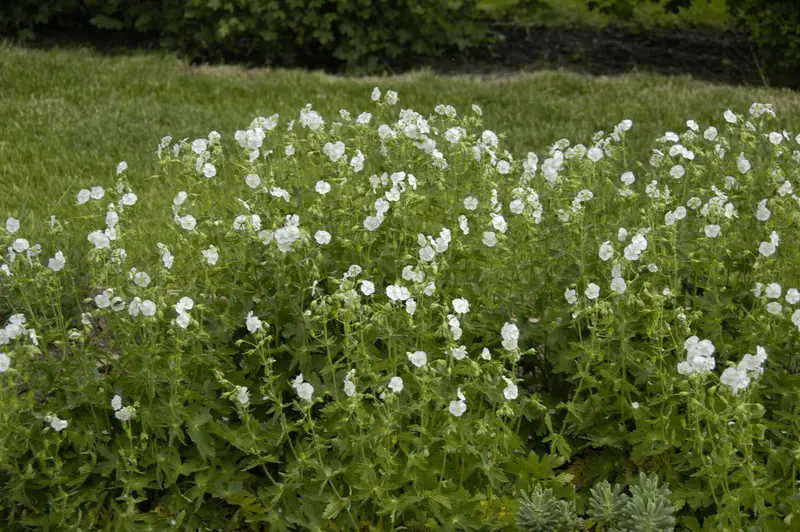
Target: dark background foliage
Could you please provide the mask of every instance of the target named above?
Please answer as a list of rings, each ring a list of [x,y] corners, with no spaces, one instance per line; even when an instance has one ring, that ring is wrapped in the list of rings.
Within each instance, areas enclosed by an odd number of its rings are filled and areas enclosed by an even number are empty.
[[[611,15],[623,25],[603,29],[531,24],[529,13],[546,11],[550,6],[546,0],[496,0],[503,8],[486,11],[486,0],[16,0],[0,4],[0,35],[31,43],[90,41],[104,49],[134,46],[174,50],[196,62],[240,62],[255,66],[285,66],[353,72],[386,72],[430,65],[441,69],[476,70],[550,66],[576,68],[593,73],[612,73],[642,68],[670,74],[686,73],[703,78],[736,83],[763,83],[800,87],[800,11],[795,0],[727,0],[727,7],[737,31],[697,28],[663,29],[626,26],[637,6],[656,3],[672,13],[709,0],[585,0],[588,8]],[[681,54],[683,48],[694,50],[697,54]]]

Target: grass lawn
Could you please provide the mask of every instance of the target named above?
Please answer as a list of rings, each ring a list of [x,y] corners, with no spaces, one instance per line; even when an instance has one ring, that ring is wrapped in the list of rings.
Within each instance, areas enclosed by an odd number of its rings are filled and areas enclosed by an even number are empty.
[[[507,146],[518,157],[531,150],[540,152],[562,136],[585,144],[596,130],[609,129],[625,117],[635,121],[632,147],[634,157],[646,161],[651,140],[669,130],[683,131],[685,118],[692,117],[703,126],[721,123],[724,110],[730,107],[744,112],[753,101],[773,103],[787,128],[800,130],[800,95],[791,91],[717,86],[688,79],[636,74],[610,78],[594,78],[568,73],[546,72],[498,78],[442,77],[426,72],[395,77],[354,79],[298,71],[278,70],[247,71],[234,67],[191,67],[169,56],[101,57],[86,51],[35,51],[5,46],[0,51],[0,218],[15,216],[30,224],[32,215],[42,225],[60,201],[74,202],[74,194],[81,188],[95,185],[112,186],[117,162],[127,160],[137,194],[160,209],[174,192],[169,185],[148,177],[156,172],[155,146],[163,135],[196,138],[216,129],[230,140],[235,130],[246,127],[254,116],[294,115],[309,101],[331,122],[342,104],[356,114],[366,108],[373,85],[399,90],[401,105],[429,114],[437,103],[453,104],[460,113],[475,101],[483,107],[486,128],[507,134]]]

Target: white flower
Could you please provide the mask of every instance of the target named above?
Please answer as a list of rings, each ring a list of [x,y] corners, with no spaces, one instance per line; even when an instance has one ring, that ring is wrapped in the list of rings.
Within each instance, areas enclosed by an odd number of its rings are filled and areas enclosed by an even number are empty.
[[[791,320],[794,325],[800,330],[800,309],[796,309],[793,313],[791,317]]]
[[[113,410],[117,411],[121,409],[122,409],[122,397],[118,395],[116,395],[112,398],[111,405],[113,409]]]
[[[434,282],[429,282],[426,286],[423,291],[424,295],[428,296],[428,297],[432,296],[435,291],[436,287]]]
[[[601,244],[599,251],[599,258],[603,261],[607,261],[613,257],[614,251],[610,241],[606,241]]]
[[[127,206],[131,206],[135,204],[138,200],[138,199],[137,195],[131,192],[124,194],[121,199],[121,204]]]
[[[716,139],[718,135],[718,131],[715,127],[711,126],[705,130],[703,135],[705,139],[712,142]]]
[[[194,305],[194,301],[189,297],[182,297],[175,306],[175,310],[179,313],[186,312],[193,309]]]
[[[156,305],[153,301],[149,300],[144,300],[138,306],[143,316],[150,317],[154,316],[156,312]]]
[[[77,203],[80,204],[84,204],[88,202],[91,198],[91,194],[89,190],[85,189],[81,189],[77,194]]]
[[[685,168],[681,165],[674,165],[670,170],[670,174],[673,178],[678,179],[682,178],[685,174]]]
[[[765,257],[769,257],[773,255],[776,251],[777,246],[770,242],[761,242],[759,249],[759,253]]]
[[[202,255],[208,264],[214,266],[218,261],[219,257],[219,253],[217,249],[214,245],[210,245],[207,249],[202,251]]]
[[[457,298],[452,301],[452,305],[454,310],[457,314],[464,314],[468,313],[470,309],[469,304],[467,300],[463,298]]]
[[[259,187],[262,182],[260,178],[257,174],[248,174],[245,179],[246,185],[252,189],[255,189]]]
[[[782,293],[782,288],[779,284],[775,283],[769,283],[766,287],[766,296],[771,299],[776,299],[780,297]]]
[[[488,361],[492,359],[491,354],[488,348],[483,348],[483,349],[480,356],[483,360],[487,360]]]
[[[102,293],[95,296],[94,301],[97,307],[101,309],[107,308],[111,306],[111,299],[113,294],[113,290],[107,289],[102,292]]]
[[[435,257],[435,250],[430,246],[423,246],[419,251],[419,256],[422,261],[429,262],[433,261]]]
[[[10,369],[11,359],[7,354],[0,352],[0,373],[4,373]]]
[[[423,351],[416,351],[412,353],[407,351],[407,356],[409,361],[415,366],[419,368],[427,364],[427,354]]]
[[[411,297],[410,291],[406,288],[399,285],[389,285],[386,289],[386,293],[390,300],[395,301],[404,301]]]
[[[15,234],[20,228],[20,221],[10,216],[6,221],[5,227],[7,232],[10,234]]]
[[[466,357],[467,353],[467,347],[462,345],[457,347],[453,349],[451,353],[456,360],[462,360]]]
[[[65,267],[66,263],[65,257],[61,251],[57,251],[54,257],[49,259],[48,263],[48,267],[52,270],[56,272],[60,271]]]
[[[93,199],[98,200],[103,198],[105,193],[103,188],[98,186],[96,186],[91,189],[90,193],[90,197]]]
[[[496,167],[499,173],[504,175],[509,173],[510,169],[510,163],[504,160],[502,160],[498,162]]]
[[[193,230],[196,226],[196,219],[191,215],[187,214],[179,218],[179,222],[182,229],[189,231]]]
[[[632,172],[628,171],[624,173],[623,173],[621,177],[622,182],[626,185],[628,186],[632,185],[635,181],[635,176]]]
[[[456,417],[460,417],[466,412],[467,408],[466,402],[462,401],[454,401],[456,400],[450,402],[449,406],[449,410],[452,415]]]
[[[457,393],[457,400],[451,401],[449,407],[450,413],[456,417],[460,417],[467,410],[466,399],[459,386]]]
[[[249,395],[248,388],[244,386],[237,386],[237,401],[241,404],[247,404],[249,401]]]
[[[610,287],[612,291],[618,294],[624,294],[627,288],[627,285],[624,279],[620,277],[616,277],[611,280]]]
[[[368,216],[364,221],[363,225],[366,229],[370,231],[374,231],[378,229],[383,221],[383,217],[373,216]]]
[[[800,302],[800,291],[795,288],[791,288],[786,291],[785,299],[788,303],[794,305]]]
[[[175,197],[173,200],[173,205],[178,206],[182,205],[186,200],[188,198],[188,194],[184,191],[180,191]]]
[[[202,167],[202,171],[203,175],[207,178],[213,178],[216,174],[216,168],[212,163],[206,162]]]
[[[331,242],[331,234],[324,230],[320,230],[315,233],[314,237],[316,241],[319,245],[325,245]]]
[[[466,198],[465,198],[463,203],[465,208],[468,210],[472,211],[476,209],[478,205],[478,201],[475,197],[470,196]]]
[[[111,300],[111,307],[113,311],[118,312],[124,309],[125,305],[124,301],[121,297],[117,296]]]
[[[512,351],[518,348],[518,341],[520,333],[518,327],[512,323],[506,322],[501,329],[501,335],[503,339],[502,344],[505,350]]]
[[[635,409],[639,409],[640,405],[638,402],[632,402],[631,405],[632,408]]]
[[[371,121],[372,115],[372,114],[367,112],[363,112],[356,118],[356,123],[362,125],[367,125]]]
[[[577,295],[576,290],[572,289],[567,289],[564,293],[565,300],[566,300],[568,304],[573,305],[577,302]]]
[[[638,260],[642,252],[646,249],[648,244],[646,238],[641,234],[636,234],[631,238],[631,242],[624,250],[624,255],[627,260],[632,261]]]
[[[462,128],[458,127],[452,127],[445,132],[445,139],[449,142],[453,144],[457,143],[461,139],[462,135]]]
[[[405,303],[406,311],[409,315],[413,316],[415,314],[417,306],[415,299],[411,298],[408,298]]]
[[[746,159],[743,152],[741,152],[737,160],[737,168],[741,174],[746,174],[750,170],[751,166],[750,162]]]
[[[308,401],[310,401],[312,398],[314,390],[313,386],[309,383],[305,382],[302,373],[295,378],[292,386],[293,386],[301,399]]]
[[[200,155],[206,152],[207,146],[207,141],[204,139],[195,139],[191,144],[191,149],[195,154]]]
[[[343,388],[344,388],[344,392],[347,397],[352,397],[356,394],[356,390],[355,385],[351,380],[355,373],[355,369],[351,369],[345,376]]]
[[[715,238],[719,236],[720,232],[720,226],[716,224],[709,224],[704,227],[704,232],[707,238]]]
[[[782,305],[779,303],[774,301],[769,303],[768,303],[766,307],[767,312],[774,315],[780,314],[782,311]]]
[[[736,115],[729,109],[725,111],[723,115],[725,120],[729,123],[734,124],[732,123],[736,123],[737,119]]]
[[[249,332],[253,334],[262,329],[263,323],[258,317],[254,316],[253,310],[247,313],[246,322],[246,326]]]
[[[119,420],[124,422],[130,420],[132,416],[131,407],[129,406],[116,411],[114,416]]]
[[[375,292],[375,284],[370,281],[366,280],[362,280],[360,286],[362,293],[366,296],[372,296]]]
[[[720,378],[720,383],[731,388],[732,393],[736,395],[739,390],[747,388],[749,384],[750,380],[746,373],[735,368],[726,368],[723,372]]]
[[[56,417],[52,417],[49,421],[50,427],[57,432],[64,430],[68,425],[68,420],[62,420]],[[49,416],[44,419],[48,420],[46,419],[51,416]]]
[[[142,288],[146,288],[150,284],[151,280],[150,276],[145,272],[136,272],[133,277],[133,282],[138,286]]]
[[[386,100],[390,105],[394,105],[397,103],[398,99],[398,95],[396,91],[388,90],[386,93]]]
[[[381,94],[381,92],[378,87],[374,87],[372,91],[371,96],[371,100],[376,102],[380,100]]]
[[[484,232],[482,241],[485,246],[489,247],[494,247],[498,242],[496,234],[490,231],[488,232]]]
[[[507,385],[503,392],[504,397],[509,401],[517,399],[518,395],[518,388],[516,384],[510,379],[504,376],[502,378],[506,383]]]
[[[339,161],[345,154],[345,144],[340,141],[335,142],[337,143],[333,143],[327,142],[323,147],[323,153],[328,156],[331,161],[335,163]]]
[[[29,249],[30,247],[29,241],[23,238],[19,238],[14,240],[11,246],[16,253],[21,253]]]
[[[330,192],[331,188],[330,184],[323,180],[318,180],[315,186],[315,191],[320,194],[324,195]]]
[[[388,387],[395,393],[401,393],[404,388],[403,378],[396,376],[391,378]]]
[[[588,158],[594,162],[598,162],[603,156],[603,151],[599,148],[595,146],[589,149],[587,153]]]
[[[589,283],[585,291],[585,295],[588,299],[593,300],[599,297],[600,292],[600,288],[597,284],[593,283]]]
[[[508,225],[503,216],[495,213],[491,213],[492,221],[493,228],[498,231],[502,233],[506,233]]]

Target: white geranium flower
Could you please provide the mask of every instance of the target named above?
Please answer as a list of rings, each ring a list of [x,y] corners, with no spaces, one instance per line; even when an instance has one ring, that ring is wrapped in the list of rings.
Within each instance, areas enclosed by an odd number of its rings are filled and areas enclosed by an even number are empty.
[[[613,247],[610,241],[606,241],[601,244],[599,251],[599,258],[603,261],[607,261],[613,257],[614,252]]]
[[[452,305],[456,314],[464,314],[468,313],[470,309],[469,304],[467,300],[463,298],[457,298],[452,301]]]
[[[151,277],[145,272],[136,272],[133,277],[133,283],[142,288],[148,287],[151,282]]]
[[[6,221],[5,227],[7,232],[10,234],[15,234],[20,228],[20,221],[10,216]]]
[[[585,295],[588,299],[593,300],[598,298],[600,293],[600,288],[597,284],[593,283],[589,283],[585,291]]]
[[[452,354],[455,359],[460,361],[464,359],[465,358],[467,354],[467,347],[462,345],[457,347],[452,350]]]
[[[247,186],[255,190],[261,185],[261,181],[260,177],[256,174],[248,174],[245,179]]]
[[[331,234],[324,230],[320,230],[315,233],[314,237],[316,242],[320,245],[325,245],[331,242]]]
[[[219,253],[217,249],[214,245],[210,245],[207,249],[202,251],[202,255],[203,257],[209,265],[216,265],[219,259]]]
[[[518,341],[520,334],[518,327],[512,323],[506,322],[501,330],[501,335],[503,339],[502,344],[505,350],[512,351],[518,348]]]
[[[52,270],[56,272],[60,271],[65,267],[66,263],[65,257],[61,251],[57,251],[54,257],[49,259],[48,263],[48,267]]]
[[[246,326],[249,332],[253,334],[262,329],[263,323],[259,318],[254,315],[253,311],[249,311],[247,315],[246,320]]]
[[[516,384],[510,379],[504,376],[502,378],[506,383],[506,387],[503,392],[505,398],[510,401],[517,399],[518,395],[518,388]]]
[[[704,232],[707,238],[717,238],[720,233],[720,226],[716,224],[709,224],[704,227]]]
[[[360,286],[361,292],[366,296],[372,296],[375,292],[375,287],[374,283],[368,280],[362,280]]]
[[[423,351],[416,351],[412,353],[407,351],[407,356],[410,362],[415,366],[419,368],[427,364],[427,354]]]
[[[403,378],[396,376],[391,378],[388,387],[395,393],[401,393],[404,388]]]

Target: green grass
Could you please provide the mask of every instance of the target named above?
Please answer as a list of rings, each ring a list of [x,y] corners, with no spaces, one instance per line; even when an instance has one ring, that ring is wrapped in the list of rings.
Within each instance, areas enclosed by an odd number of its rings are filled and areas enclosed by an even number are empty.
[[[489,14],[504,16],[518,22],[552,25],[569,25],[603,27],[613,23],[649,27],[673,27],[702,26],[720,29],[732,29],[733,21],[728,12],[726,0],[696,0],[689,8],[681,10],[677,13],[667,13],[663,7],[664,1],[654,2],[649,1],[636,4],[630,16],[625,18],[588,9],[587,0],[544,0],[545,8],[525,9],[523,0],[481,0],[481,7]]]
[[[101,57],[85,51],[36,51],[4,46],[0,51],[0,216],[17,216],[28,224],[32,215],[42,224],[60,201],[74,202],[74,194],[81,188],[93,185],[113,186],[116,163],[126,159],[137,195],[160,206],[175,194],[170,184],[149,177],[156,172],[155,148],[162,135],[195,138],[216,129],[228,139],[255,116],[275,113],[294,116],[309,101],[331,122],[341,106],[357,113],[366,110],[372,86],[399,90],[401,106],[429,114],[436,103],[450,103],[463,113],[473,101],[483,107],[486,128],[507,134],[506,146],[518,157],[532,150],[539,153],[561,137],[587,143],[595,130],[609,130],[623,118],[633,119],[637,133],[631,146],[635,158],[646,161],[651,140],[668,130],[683,131],[685,119],[692,117],[705,127],[711,122],[720,125],[725,108],[745,111],[753,101],[772,102],[788,129],[800,130],[800,96],[792,91],[717,86],[688,79],[639,74],[608,78],[595,78],[568,73],[546,72],[492,78],[444,77],[425,72],[394,77],[353,79],[299,71],[277,70],[246,71],[235,67],[191,67],[172,57],[152,55],[125,57]]]

